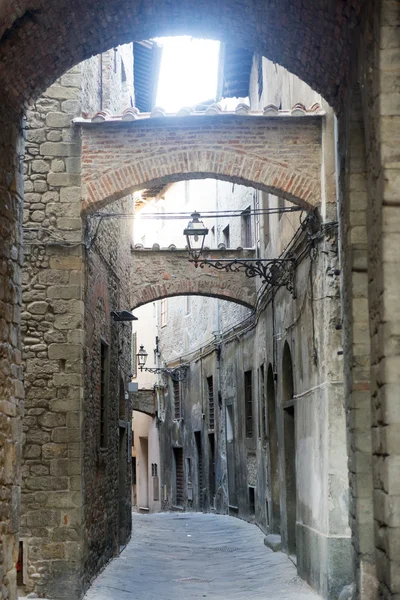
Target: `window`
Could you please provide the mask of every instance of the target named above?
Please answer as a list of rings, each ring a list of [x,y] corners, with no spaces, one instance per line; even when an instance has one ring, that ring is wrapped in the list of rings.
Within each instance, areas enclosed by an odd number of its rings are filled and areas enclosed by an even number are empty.
[[[214,225],[211,229],[211,239],[210,244],[211,248],[214,248],[215,246],[215,227]]]
[[[251,486],[248,487],[249,499],[249,511],[251,515],[254,515],[255,513],[255,488]]]
[[[180,386],[179,381],[177,381],[173,380],[173,387],[174,409],[174,419],[179,420],[181,417],[181,405]]]
[[[137,481],[136,462],[136,457],[132,457],[132,485],[136,485]]]
[[[284,198],[279,197],[278,200],[278,207],[279,211],[283,211],[281,210],[285,208],[285,202]],[[283,212],[279,212],[279,220],[281,219],[284,213]]]
[[[161,327],[165,326],[167,323],[167,299],[162,299],[160,305],[161,323]]]
[[[226,248],[229,248],[230,246],[230,230],[229,225],[225,227],[222,232],[223,236],[223,243],[225,244]]]
[[[262,438],[264,443],[266,443],[266,418],[265,401],[266,403],[265,394],[264,366],[265,365],[261,365],[258,372],[259,378],[259,428],[258,432],[259,438]]]
[[[215,426],[215,420],[214,401],[213,378],[212,376],[211,376],[207,378],[208,399],[209,415],[209,428],[210,430],[214,430]]]
[[[262,55],[256,55],[257,65],[257,70],[258,90],[258,95],[260,101],[263,91],[263,59]]]
[[[121,83],[124,84],[127,80],[126,72],[124,64],[122,58],[121,61]]]
[[[252,233],[251,217],[250,206],[244,211],[243,211],[241,216],[242,224],[242,246],[245,248],[250,248],[253,246]]]
[[[269,216],[268,212],[265,212],[264,215],[263,225],[264,231],[264,240],[265,246],[267,246],[269,242],[270,234],[270,223]],[[269,195],[268,193],[263,191],[262,194],[262,208],[265,210],[269,208]]]
[[[185,314],[188,315],[190,314],[191,310],[191,297],[189,296],[185,296]]]
[[[100,359],[100,447],[104,448],[107,444],[107,386],[108,372],[107,374],[108,366],[108,345],[103,341],[101,342]]]
[[[252,438],[253,434],[253,410],[252,387],[252,372],[251,370],[244,373],[245,410],[246,420],[246,438]]]
[[[159,485],[158,470],[158,466],[156,463],[152,463],[151,467],[152,467],[153,488],[153,501],[159,501],[160,492],[159,491]]]
[[[210,433],[208,437],[209,437],[209,485],[210,501],[213,502],[213,498],[216,492],[216,474],[215,469],[216,465],[215,456],[215,437],[213,433]]]

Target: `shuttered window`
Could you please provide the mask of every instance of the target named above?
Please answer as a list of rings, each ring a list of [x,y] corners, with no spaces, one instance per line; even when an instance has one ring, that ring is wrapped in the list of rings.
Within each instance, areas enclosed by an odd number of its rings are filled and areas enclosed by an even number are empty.
[[[177,381],[173,380],[173,386],[174,408],[174,419],[178,419],[177,420],[181,418],[181,405],[180,386],[179,381]]]
[[[184,471],[183,456],[183,452],[182,448],[174,448],[175,465],[176,475],[176,506],[183,506],[184,500]]]
[[[253,408],[252,385],[252,372],[251,370],[244,373],[244,381],[245,403],[246,427],[246,438],[252,438],[253,434]]]
[[[207,378],[208,399],[209,415],[209,428],[210,430],[214,430],[215,426],[215,421],[214,400],[213,377],[211,376]]]

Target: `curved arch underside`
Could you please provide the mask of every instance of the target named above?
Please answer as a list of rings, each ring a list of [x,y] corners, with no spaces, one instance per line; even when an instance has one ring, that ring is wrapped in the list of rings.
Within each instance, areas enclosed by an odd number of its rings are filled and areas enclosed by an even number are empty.
[[[290,117],[268,118],[264,117],[208,116],[198,117],[178,117],[152,118],[142,121],[117,126],[106,124],[84,125],[82,136],[82,162],[83,210],[93,211],[136,190],[158,183],[166,183],[183,179],[213,177],[249,185],[266,190],[289,200],[308,210],[319,206],[321,199],[321,138],[322,118],[317,116],[297,118]]]
[[[131,306],[133,310],[145,304],[173,296],[192,295],[208,296],[240,304],[252,309],[256,305],[257,293],[255,278],[249,279],[242,273],[218,271],[208,267],[202,268],[195,268],[193,264],[188,261],[187,251],[157,251],[137,250],[132,252],[132,258],[131,279],[132,283]],[[254,258],[254,250],[244,250],[240,251],[226,250],[228,251],[205,252],[205,258]]]
[[[310,0],[306,3],[290,0],[240,0],[234,3],[229,0],[194,2],[174,0],[173,4],[164,0],[98,0],[94,3],[87,0],[3,0],[0,5],[0,88],[20,105],[39,96],[57,78],[74,65],[91,56],[123,43],[160,36],[185,34],[216,39],[230,43],[234,40],[237,45],[261,54],[291,71],[323,95],[332,106],[338,107],[344,92],[353,42],[353,32],[360,19],[362,0],[349,0],[345,2],[326,0],[321,8],[321,0]]]

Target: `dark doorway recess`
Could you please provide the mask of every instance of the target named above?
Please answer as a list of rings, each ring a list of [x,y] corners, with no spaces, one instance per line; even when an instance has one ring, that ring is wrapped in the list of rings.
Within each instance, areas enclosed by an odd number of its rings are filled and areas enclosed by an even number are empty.
[[[176,486],[175,491],[175,502],[176,506],[183,506],[184,502],[184,471],[183,452],[182,448],[173,448],[175,463]]]
[[[284,439],[285,477],[286,497],[287,549],[289,555],[296,555],[296,526],[297,504],[296,465],[296,434],[295,407],[293,401],[293,371],[291,353],[288,345],[286,341],[284,348],[282,366],[282,392],[284,427]]]
[[[202,510],[204,505],[204,494],[203,471],[203,463],[202,444],[202,440],[201,431],[194,432],[197,455],[197,473],[198,495],[198,505],[200,510]]]
[[[209,488],[210,504],[213,505],[215,495],[216,491],[216,485],[215,462],[215,438],[214,434],[209,434]]]
[[[269,441],[270,463],[271,491],[271,527],[272,533],[280,534],[281,525],[280,502],[279,460],[278,447],[277,426],[275,385],[272,365],[270,364],[268,368],[267,379],[267,407],[268,423]]]

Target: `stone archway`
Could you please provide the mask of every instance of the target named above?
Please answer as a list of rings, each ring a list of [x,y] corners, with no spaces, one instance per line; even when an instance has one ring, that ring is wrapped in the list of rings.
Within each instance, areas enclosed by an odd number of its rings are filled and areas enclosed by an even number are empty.
[[[255,308],[257,296],[256,282],[254,278],[249,279],[242,273],[228,273],[210,269],[196,268],[189,262],[186,251],[167,251],[136,250],[132,252],[132,265],[131,278],[132,282],[131,295],[131,306],[132,310],[148,303],[168,297],[188,295],[197,295],[208,296],[237,303],[250,308]],[[222,254],[224,258],[254,258],[254,251],[250,250],[234,251],[229,251],[206,252],[205,257],[213,258]]]
[[[40,0],[33,3],[23,0],[16,2],[5,0],[0,9],[0,85],[9,97],[20,104],[38,95],[74,64],[112,47],[138,39],[146,39],[163,35],[187,34],[230,41],[234,39],[237,45],[254,50],[295,73],[312,87],[321,92],[332,105],[339,106],[346,83],[354,30],[359,21],[360,0],[339,4],[334,0],[325,3],[322,11],[319,2],[310,2],[305,5],[288,1],[263,3],[256,0],[241,0],[233,5],[227,0],[217,3],[208,0],[203,4],[188,3],[184,0],[175,0],[173,7],[166,1],[128,2],[121,0],[112,3],[100,0],[92,10],[88,2],[60,0],[50,4]]]

